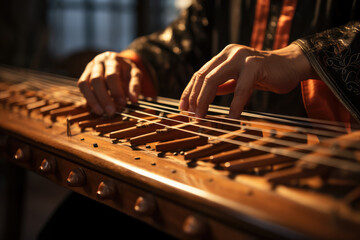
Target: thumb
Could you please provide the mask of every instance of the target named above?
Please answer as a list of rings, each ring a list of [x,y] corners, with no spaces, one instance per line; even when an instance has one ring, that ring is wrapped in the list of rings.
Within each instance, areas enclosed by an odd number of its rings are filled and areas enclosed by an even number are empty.
[[[217,87],[217,90],[216,95],[224,95],[228,94],[233,93],[236,86],[236,81],[235,79],[231,79],[222,84]]]

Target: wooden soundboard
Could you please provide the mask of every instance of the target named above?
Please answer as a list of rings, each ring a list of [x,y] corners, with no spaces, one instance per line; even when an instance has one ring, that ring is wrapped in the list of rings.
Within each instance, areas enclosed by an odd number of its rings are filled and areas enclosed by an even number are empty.
[[[198,120],[178,112],[175,100],[160,98],[155,101],[141,100],[137,106],[129,104],[124,111],[111,118],[96,116],[86,108],[73,80],[47,74],[8,68],[0,68],[0,147],[12,163],[35,172],[49,180],[145,222],[180,239],[245,239],[249,238],[330,239],[357,239],[360,232],[360,130],[349,133],[338,123],[318,121],[266,114],[246,112],[240,122],[222,117],[227,108],[212,106],[206,119]]]

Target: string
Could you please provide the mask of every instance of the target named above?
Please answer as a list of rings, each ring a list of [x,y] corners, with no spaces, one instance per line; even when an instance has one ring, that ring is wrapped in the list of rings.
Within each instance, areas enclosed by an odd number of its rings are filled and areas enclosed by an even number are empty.
[[[346,129],[332,126],[326,126],[328,127],[319,124],[313,125],[309,123],[308,123],[289,121],[285,119],[281,119],[270,117],[266,117],[263,119],[270,120],[284,122],[288,124],[296,124],[307,127],[311,128],[316,127],[323,129],[325,128],[326,129],[343,133],[347,133]],[[260,118],[260,115],[259,115],[248,113],[245,111],[243,111],[242,115],[255,118]],[[235,122],[242,122],[247,120],[233,119],[225,118],[214,115],[214,116],[223,120],[231,120]],[[226,114],[229,112],[225,112],[221,111],[220,112],[210,108],[208,109],[211,110],[214,112]],[[151,105],[153,103],[148,103],[143,101],[142,103],[147,105]],[[266,123],[269,125],[271,125],[271,123]],[[192,114],[194,113],[188,112]],[[329,136],[333,136],[335,135],[331,135]],[[167,106],[163,107],[166,108],[166,107]],[[261,124],[260,121],[259,124]],[[304,129],[303,127],[302,131]],[[179,111],[181,110],[176,110]]]
[[[355,163],[348,161],[340,161],[336,159],[326,156],[312,156],[311,160],[308,158],[304,158],[307,154],[286,149],[274,148],[269,147],[261,145],[254,144],[250,142],[244,142],[242,141],[215,136],[204,133],[190,131],[192,130],[181,129],[181,131],[200,136],[218,140],[225,142],[231,143],[236,145],[250,148],[258,150],[265,152],[272,153],[276,155],[280,155],[296,159],[300,159],[307,162],[315,163],[344,170],[349,171],[356,172],[360,173],[360,164]],[[123,115],[123,116],[147,122],[151,122],[151,120],[147,120],[140,117],[137,117],[129,114],[117,112],[117,114]],[[164,124],[157,122],[153,123],[167,128],[171,128],[176,130],[180,130],[175,127]],[[135,112],[138,110],[134,110]]]
[[[43,78],[41,82],[37,79],[35,79],[31,82],[34,84],[35,83],[41,83],[41,86],[37,88],[42,89],[44,84],[53,87],[55,84],[52,82],[47,81],[47,83],[44,82],[44,80]],[[277,138],[277,143],[286,146],[293,146],[296,145],[292,142],[282,140],[278,140]],[[287,136],[289,136],[300,139],[305,139],[306,137],[305,135],[301,135],[293,133],[287,133],[286,132]],[[257,131],[267,132],[271,132],[271,130],[265,129],[262,130],[258,128],[254,128],[249,126],[244,126],[241,128],[246,129],[251,129]],[[211,120],[206,119],[202,119],[202,120],[219,123],[221,124],[222,123],[218,122]],[[247,134],[247,137],[251,139],[251,138],[254,139],[254,136],[250,135]],[[71,100],[79,100],[77,99],[71,98],[73,99]],[[173,110],[175,109],[171,108],[169,109]],[[227,125],[230,125],[228,122]],[[319,134],[319,132],[315,133],[318,134]],[[72,95],[68,95],[68,97],[70,96]],[[57,87],[59,84],[56,85]],[[234,126],[234,124],[231,125]],[[158,106],[160,105],[155,105]],[[162,107],[164,106],[159,106]]]
[[[327,124],[342,126],[342,123],[323,120],[305,118],[275,114],[267,113],[256,113],[249,111],[244,111],[242,115],[255,118],[260,118],[268,120],[290,124],[295,124],[310,127],[326,128],[329,129],[329,126],[324,125]],[[52,85],[55,82],[57,82],[59,86],[61,84],[69,86],[70,85],[75,85],[74,79],[70,78],[65,79],[65,77],[59,77],[55,75],[48,73],[42,73],[40,74],[34,71],[28,71],[28,75],[35,75],[43,81],[50,82]],[[178,104],[178,100],[171,100],[159,97],[157,102],[177,106]],[[219,106],[210,105],[209,110],[213,111],[224,110],[220,113],[228,114],[229,109],[225,107]],[[336,128],[332,127],[331,130],[346,133],[346,129],[342,127]],[[293,119],[297,120],[301,120],[302,122],[297,121],[297,122],[286,120],[285,118]],[[14,70],[13,74],[14,73],[18,75],[22,73]],[[76,90],[72,93],[80,94],[80,92]],[[50,81],[49,78],[54,79],[53,81]],[[264,114],[267,115],[269,116],[264,116]],[[240,121],[245,121],[243,120],[237,120]],[[307,123],[303,122],[306,121]],[[315,124],[320,123],[322,124]]]
[[[261,140],[270,143],[274,143],[278,145],[282,145],[283,146],[296,148],[302,150],[309,150],[310,147],[311,149],[311,145],[300,145],[296,143],[290,141],[279,139],[269,137],[265,138],[258,136],[245,133],[238,133],[233,131],[229,131],[217,128],[201,125],[194,123],[189,122],[188,125],[190,125],[209,130],[216,131],[222,133],[231,135],[236,136],[248,138],[254,140]],[[129,109],[129,110],[149,116],[156,117],[162,119],[164,119],[182,124],[187,122],[182,121],[159,116],[149,113],[133,109]],[[353,159],[353,156],[351,151],[345,150],[340,151],[342,152],[337,152],[336,154],[341,157],[346,158]],[[316,150],[321,153],[327,154],[331,153],[332,154],[334,153],[328,148],[324,148],[317,145]],[[183,129],[177,129],[181,131]],[[177,128],[172,126],[172,128]],[[214,137],[212,138],[216,137],[218,136],[212,136]],[[243,126],[239,126],[237,127],[241,127]]]
[[[291,116],[269,113],[253,112],[248,110],[244,110],[241,115],[248,117],[259,118],[269,120],[283,122],[290,124],[296,124],[311,127],[315,126],[321,128],[325,127],[322,125],[331,125],[340,126],[337,128],[333,128],[333,130],[342,132],[346,133],[347,131],[342,122],[331,121],[316,119]],[[209,105],[209,111],[224,114],[228,114],[230,108],[222,106]],[[174,106],[178,106],[178,100],[169,101],[164,98],[162,99],[158,99],[157,102]],[[286,118],[293,119],[299,121],[291,121],[284,119]],[[238,119],[234,119],[234,121],[242,121]],[[314,124],[316,123],[322,123],[320,124]],[[270,116],[263,116],[268,115]]]
[[[256,122],[245,120],[232,119],[219,117],[215,115],[211,115],[212,118],[218,118],[221,120],[228,121],[230,120],[236,122],[243,123],[254,124],[265,126],[280,128],[282,128],[285,130],[294,130],[301,133],[308,133],[329,137],[334,137],[339,135],[339,134],[329,131],[308,128],[296,127],[295,129],[284,125],[278,125],[274,126],[274,124],[261,122]],[[172,108],[165,106],[160,106],[156,104],[152,103],[148,103],[144,101],[139,100],[139,103],[143,104],[143,108],[145,106],[148,108],[153,108],[148,106],[157,106],[161,108],[166,109],[174,110],[178,112],[180,112],[180,110]],[[208,121],[215,121],[209,119],[192,116],[192,118],[199,120]],[[223,125],[233,126],[232,124],[225,122],[216,122],[218,123],[225,124]],[[190,114],[194,114],[191,112],[185,111],[181,111]],[[184,116],[189,116],[179,113],[177,114]],[[162,111],[166,111],[164,110],[159,110]],[[175,112],[170,112],[173,113]],[[239,125],[234,125],[237,126]]]
[[[213,136],[203,133],[196,133],[197,135],[213,138],[226,142],[232,143],[240,146],[244,146],[248,147],[262,151],[290,157],[297,159],[299,159],[306,155],[302,153],[286,149],[272,148],[260,145],[254,144],[250,142],[244,142],[237,140],[230,139]],[[309,162],[316,162],[320,164],[337,167],[337,168],[346,170],[359,171],[359,165],[346,161],[346,163],[342,162],[339,165],[339,161],[329,157],[319,156],[314,158]],[[144,119],[127,114],[123,113],[129,117],[135,118],[144,121],[150,121]],[[52,83],[46,80],[48,86],[59,86]],[[181,131],[187,131],[193,134],[195,132],[184,129]],[[259,118],[259,114],[256,114],[251,117]],[[282,121],[283,119],[272,118],[275,120],[279,120]],[[162,124],[166,127],[172,127],[164,124]],[[219,131],[219,129],[214,128],[213,130]],[[202,128],[207,127],[201,125]],[[63,81],[64,84],[67,81]],[[44,80],[42,78],[42,83]],[[295,121],[291,123],[296,123]],[[255,136],[249,135],[253,137]],[[293,144],[292,142],[289,143]],[[139,110],[134,110],[137,111]]]
[[[346,129],[342,127],[325,126],[325,124],[337,125],[339,126],[343,123],[323,120],[305,118],[290,116],[281,115],[268,113],[259,113],[255,114],[254,112],[248,111],[244,111],[241,115],[256,118],[260,118],[278,122],[284,122],[288,124],[295,124],[310,127],[317,127],[323,129],[324,127],[330,130],[335,131],[346,133]],[[42,73],[40,74],[34,71],[29,71],[29,74],[35,75],[43,81],[51,82],[49,83],[54,84],[54,82],[65,85],[75,85],[74,79],[70,78],[66,79],[63,77],[59,77],[55,75],[48,73]],[[157,102],[177,106],[179,101],[174,99],[170,100],[165,98],[159,97]],[[218,110],[226,110],[221,112],[227,114],[229,109],[225,107],[219,106],[210,105],[209,110],[219,112]],[[298,121],[291,121],[284,119],[287,118],[298,120],[302,120],[302,122]],[[56,79],[56,81],[50,81],[49,78]],[[79,91],[73,91],[78,94],[79,94]],[[17,70],[15,74],[20,74]],[[264,116],[264,114],[268,115],[270,116]],[[317,123],[323,123],[321,124],[315,124]],[[313,134],[319,134],[318,132]],[[240,121],[245,121],[243,120],[237,120]]]

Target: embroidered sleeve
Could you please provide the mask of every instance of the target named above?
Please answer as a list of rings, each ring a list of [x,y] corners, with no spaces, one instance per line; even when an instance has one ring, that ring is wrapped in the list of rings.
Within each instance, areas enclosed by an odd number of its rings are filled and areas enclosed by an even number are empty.
[[[294,43],[299,45],[309,60],[312,66],[321,78],[356,119],[360,122],[360,22],[354,21],[343,26],[330,29],[295,41]]]

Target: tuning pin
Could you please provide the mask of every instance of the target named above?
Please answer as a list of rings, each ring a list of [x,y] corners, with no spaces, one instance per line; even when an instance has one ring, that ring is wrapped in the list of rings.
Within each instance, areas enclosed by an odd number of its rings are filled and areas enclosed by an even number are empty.
[[[134,209],[139,214],[148,216],[153,215],[156,209],[156,205],[154,197],[152,195],[149,195],[145,196],[139,196],[136,200],[135,204]]]
[[[193,236],[193,237],[198,236],[196,237],[202,236],[206,234],[206,228],[207,228],[206,224],[200,217],[192,215],[189,215],[185,220],[183,226],[183,231],[186,235]]]
[[[17,161],[28,161],[30,157],[30,148],[27,146],[25,146],[21,148],[18,148],[14,155],[14,159]]]
[[[56,168],[56,163],[55,159],[51,157],[52,158],[45,158],[43,159],[39,168],[42,173],[45,174],[53,174],[55,172]]]
[[[69,174],[67,180],[66,180],[69,186],[74,187],[80,187],[85,185],[86,183],[86,177],[85,172],[80,168],[79,168],[72,170]]]
[[[98,198],[102,200],[111,199],[112,199],[115,197],[116,191],[116,187],[113,181],[102,181],[99,185],[96,193]]]

